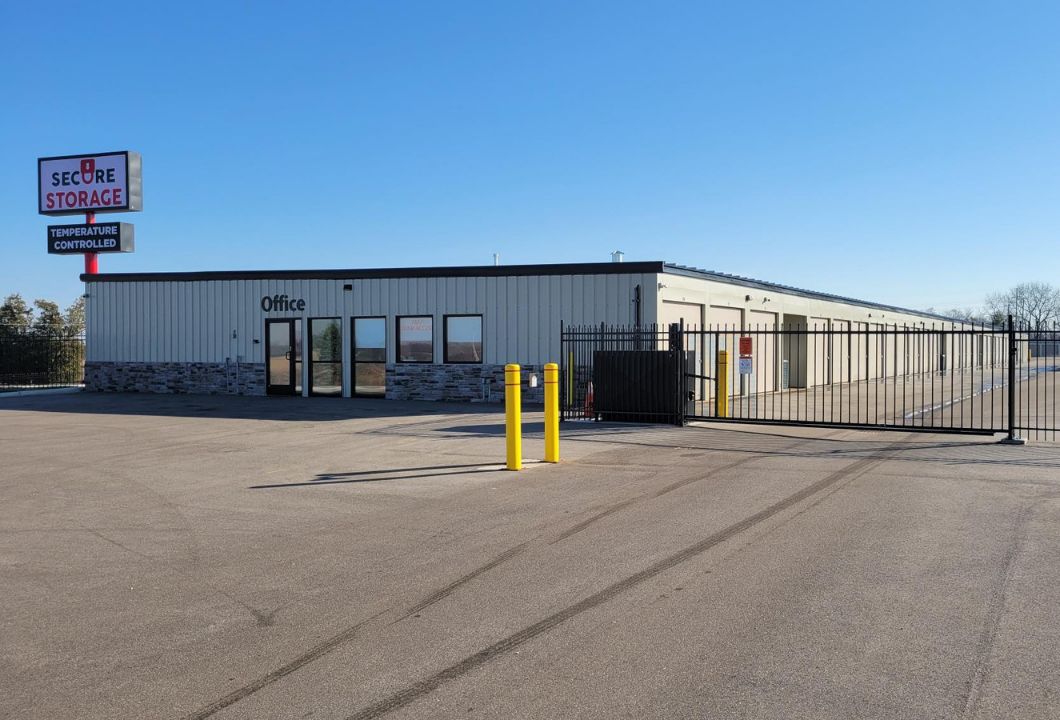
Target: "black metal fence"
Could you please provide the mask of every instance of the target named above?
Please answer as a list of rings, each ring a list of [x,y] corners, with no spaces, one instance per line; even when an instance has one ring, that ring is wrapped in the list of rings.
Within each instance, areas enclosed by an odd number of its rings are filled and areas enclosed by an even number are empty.
[[[1012,437],[1055,440],[1060,430],[1056,411],[1060,376],[1060,331],[986,327],[954,324],[916,327],[839,321],[744,327],[635,327],[599,326],[562,329],[562,418],[587,418],[681,423],[691,418],[738,422],[898,429],[987,434],[1006,432]]]
[[[696,398],[690,417],[766,423],[912,429],[940,431],[993,433],[1007,428],[1007,408],[996,391],[1004,386],[1008,361],[1006,331],[992,328],[950,327],[915,327],[833,321],[814,324],[791,323],[765,327],[685,329],[686,342],[701,348],[702,374],[714,382],[699,381],[694,389]],[[725,378],[721,378],[720,359],[728,358]]]
[[[641,327],[610,326],[602,325],[561,328],[562,348],[561,377],[561,419],[566,420],[607,420],[680,424],[684,423],[685,357],[680,329],[653,325]]]
[[[0,393],[30,389],[76,386],[84,383],[85,340],[83,335],[60,330],[55,331],[31,328],[0,326]]]
[[[1012,353],[1017,359],[1018,372],[1013,373],[1013,393],[1009,401],[1014,419],[1013,433],[1029,440],[1057,440],[1060,433],[1060,418],[1057,413],[1057,404],[1060,399],[1060,329],[1054,325],[1051,329],[1025,329],[1012,331]]]

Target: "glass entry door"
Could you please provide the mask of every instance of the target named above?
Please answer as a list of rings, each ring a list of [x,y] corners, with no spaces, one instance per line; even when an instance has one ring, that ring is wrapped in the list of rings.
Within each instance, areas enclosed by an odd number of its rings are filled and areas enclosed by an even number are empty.
[[[309,394],[313,395],[342,396],[342,331],[340,318],[309,318],[310,350]]]
[[[386,317],[356,317],[352,320],[353,340],[353,364],[352,369],[353,395],[358,396],[385,397],[386,355]]]
[[[268,319],[265,326],[266,360],[266,393],[274,395],[292,395],[301,394],[301,376],[302,372],[301,349],[301,319]]]

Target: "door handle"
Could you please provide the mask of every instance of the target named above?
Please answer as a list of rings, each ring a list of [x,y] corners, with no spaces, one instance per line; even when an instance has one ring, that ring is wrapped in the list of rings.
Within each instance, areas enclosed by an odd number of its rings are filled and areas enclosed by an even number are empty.
[[[291,352],[290,350],[286,352],[284,356],[287,361],[291,360]]]

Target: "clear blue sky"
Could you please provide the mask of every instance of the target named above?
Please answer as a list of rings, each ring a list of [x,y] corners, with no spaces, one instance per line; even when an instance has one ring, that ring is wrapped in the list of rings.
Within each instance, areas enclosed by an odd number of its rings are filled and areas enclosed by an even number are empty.
[[[144,212],[110,217],[136,223],[137,252],[100,257],[102,271],[355,267],[490,263],[494,251],[504,263],[602,261],[617,247],[631,259],[661,259],[912,307],[976,305],[985,293],[1025,280],[1060,281],[1060,4],[1053,2],[543,2],[4,3],[0,11],[0,149],[0,204],[9,251],[0,266],[0,292],[69,301],[81,292],[82,257],[45,254],[45,218],[36,212],[35,157],[131,148],[144,156]]]

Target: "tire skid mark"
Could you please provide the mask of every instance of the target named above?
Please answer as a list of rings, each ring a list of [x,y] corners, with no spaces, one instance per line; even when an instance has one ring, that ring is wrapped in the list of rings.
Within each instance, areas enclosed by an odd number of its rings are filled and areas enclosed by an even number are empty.
[[[550,545],[558,543],[580,532],[596,522],[624,509],[629,506],[644,498],[646,496],[639,496],[616,503],[601,511],[570,527],[548,543]]]
[[[761,458],[760,454],[743,457],[720,466],[714,466],[705,473],[696,475],[676,481],[663,487],[617,503],[567,529],[547,544],[552,545],[562,541],[582,531],[594,523],[626,508],[640,501],[655,499],[691,484],[711,478],[718,474],[752,462]],[[802,444],[803,440],[782,447],[781,451],[788,450]]]
[[[698,475],[678,481],[652,492],[633,497],[615,504],[570,527],[548,543],[549,546],[560,542],[585,529],[595,522],[620,511],[640,501],[653,499],[698,481],[707,479],[720,472],[751,462],[754,458],[744,458],[715,468],[703,475]],[[410,608],[402,615],[390,624],[396,624],[442,600],[467,583],[512,558],[521,554],[532,544],[528,541],[514,547],[474,570],[428,596]]]
[[[708,479],[717,474],[756,460],[757,457],[744,457],[721,466],[715,467],[703,475],[697,475],[677,481],[652,492],[633,497],[615,504],[570,527],[548,543],[548,545],[556,544],[582,531],[591,525],[640,501],[654,499],[699,481]],[[390,624],[395,624],[410,617],[443,599],[470,581],[525,551],[531,543],[526,542],[508,550],[484,565],[432,594],[408,610]],[[794,447],[804,442],[801,438],[796,442],[785,446],[782,450]]]
[[[331,652],[339,646],[353,639],[362,628],[391,609],[388,608],[332,636],[286,664],[268,673],[212,703],[182,718],[182,720],[202,720],[230,706]]]
[[[860,459],[766,508],[703,539],[698,542],[539,621],[438,672],[348,716],[345,720],[373,720],[405,706],[430,693],[449,681],[454,680],[504,655],[573,618],[607,602],[617,596],[695,557],[843,480],[863,473],[888,459],[888,455],[875,455]]]
[[[365,625],[390,611],[390,607],[334,636],[295,659],[289,663],[190,715],[184,716],[183,720],[202,720],[256,692],[307,664],[325,655],[342,643],[352,640]],[[759,457],[744,457],[720,467],[714,468],[706,473],[677,481],[657,490],[621,502],[573,526],[549,543],[551,545],[579,532],[598,520],[621,510],[641,500],[652,499],[698,481],[710,478],[716,473],[751,462]],[[390,625],[402,621],[444,599],[469,582],[526,551],[533,541],[527,541],[508,550],[476,569],[431,594],[409,609]],[[789,447],[800,445],[806,439],[800,438]]]
[[[770,536],[782,529],[802,516],[810,512],[825,502],[831,497],[842,490],[855,481],[865,473],[857,473],[833,485],[825,492],[819,495],[799,509],[788,516],[754,539],[757,541]],[[891,446],[883,448],[877,452],[886,454],[892,453],[904,447],[904,443],[897,443]],[[753,541],[749,541],[736,550],[734,554],[741,552],[751,545]],[[915,438],[915,434],[910,433],[906,440]],[[894,459],[885,456],[884,460]]]
[[[1002,618],[1006,609],[1008,590],[1014,574],[1016,563],[1023,550],[1032,513],[1030,505],[1024,505],[1017,516],[1014,526],[1011,544],[1003,557],[1001,567],[988,606],[988,610],[977,646],[975,667],[972,677],[968,680],[965,701],[960,718],[972,718],[977,714],[983,686],[990,669],[990,665]]]
[[[445,598],[463,585],[525,551],[530,543],[523,543],[504,552],[478,568],[468,573],[428,596],[415,605],[411,607],[401,616],[390,624],[395,624],[421,611]]]

